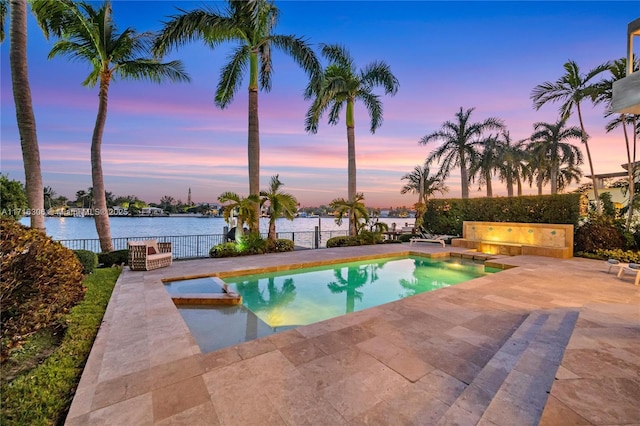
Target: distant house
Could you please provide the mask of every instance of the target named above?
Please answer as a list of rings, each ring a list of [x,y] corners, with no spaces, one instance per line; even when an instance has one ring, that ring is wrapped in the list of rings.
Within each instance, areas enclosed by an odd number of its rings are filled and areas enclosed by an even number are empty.
[[[628,177],[628,164],[626,163],[620,166],[626,171],[601,174],[595,175],[597,187],[599,195],[605,193],[609,193],[611,196],[611,200],[616,208],[621,208],[626,206],[629,201],[629,194],[624,192],[622,188],[606,188],[605,186],[607,179],[624,179]],[[595,202],[594,189],[587,190],[587,196],[590,202]],[[640,162],[634,163],[634,169],[640,167]],[[636,184],[640,184],[640,183],[636,176]],[[592,178],[592,176],[585,176],[588,178]]]
[[[162,208],[154,207],[144,207],[140,209],[140,211],[139,215],[142,216],[164,216],[165,214],[164,210]]]
[[[379,217],[384,218],[388,218],[390,213],[390,211],[388,210],[381,210],[380,213]]]

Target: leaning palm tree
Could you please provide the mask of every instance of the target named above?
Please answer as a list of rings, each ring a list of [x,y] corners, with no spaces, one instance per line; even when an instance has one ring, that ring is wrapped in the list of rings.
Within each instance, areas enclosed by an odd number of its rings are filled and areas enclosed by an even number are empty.
[[[477,142],[484,138],[484,132],[495,130],[501,130],[505,127],[500,119],[491,117],[481,122],[470,122],[470,116],[475,108],[471,108],[464,111],[462,106],[456,116],[457,122],[447,121],[443,123],[441,129],[422,138],[419,143],[424,145],[437,141],[444,142],[430,154],[427,159],[429,163],[442,160],[439,173],[443,179],[447,179],[454,167],[460,167],[461,173],[461,180],[462,198],[469,198],[469,183],[470,179],[469,172],[470,166],[474,164],[478,157]]]
[[[372,91],[377,87],[383,87],[385,95],[396,95],[399,86],[399,82],[392,72],[388,64],[383,61],[372,62],[364,68],[357,70],[353,59],[345,47],[337,45],[326,45],[322,44],[322,55],[329,60],[329,64],[322,74],[321,78],[311,81],[305,92],[305,98],[314,100],[307,113],[305,123],[306,131],[313,133],[317,132],[319,122],[324,112],[329,109],[329,124],[334,125],[338,123],[341,111],[346,106],[345,121],[347,132],[348,158],[348,199],[353,200],[356,196],[356,164],[355,141],[355,125],[354,110],[356,101],[362,102],[367,109],[370,120],[370,131],[373,135],[382,124],[383,118],[383,107],[379,96]]]
[[[586,132],[582,115],[581,104],[584,99],[590,99],[596,102],[598,83],[593,82],[594,78],[609,68],[609,64],[605,63],[597,66],[585,74],[582,74],[576,62],[570,60],[564,64],[565,74],[554,82],[545,82],[535,87],[530,95],[537,111],[547,103],[561,102],[560,111],[561,119],[567,120],[575,108],[577,113],[581,131],[581,139],[586,149],[593,185],[595,199],[598,213],[602,213],[597,186],[597,179],[594,172],[593,163],[588,143],[589,136]]]
[[[244,232],[243,228],[245,224],[250,224],[260,219],[255,217],[256,211],[259,211],[260,200],[258,196],[253,194],[246,197],[240,197],[237,193],[229,192],[225,192],[218,197],[218,201],[222,203],[230,203],[225,206],[223,215],[224,219],[229,223],[234,214],[237,214],[237,219],[235,236],[235,240],[239,242],[242,240]],[[258,208],[255,207],[257,203]]]
[[[189,77],[184,73],[182,65],[179,61],[161,63],[150,56],[150,49],[153,39],[151,33],[138,33],[130,27],[119,33],[112,17],[111,3],[107,0],[97,9],[90,3],[65,1],[57,2],[66,6],[62,10],[52,9],[50,15],[43,18],[65,22],[61,39],[56,42],[49,54],[49,58],[61,55],[71,59],[87,62],[92,70],[82,84],[91,87],[99,85],[97,116],[92,138],[91,155],[93,194],[95,203],[94,218],[102,252],[113,251],[107,207],[101,156],[102,139],[107,116],[108,96],[110,83],[116,78],[135,80],[146,80],[159,83],[165,80],[176,82],[181,81],[189,81]],[[43,8],[42,13],[46,14],[47,10]]]
[[[261,191],[260,194],[261,200],[260,204],[263,205],[268,202],[269,206],[269,224],[268,239],[272,241],[276,241],[276,219],[282,216],[290,220],[294,219],[297,212],[297,207],[298,203],[295,197],[289,193],[283,192],[279,189],[284,185],[279,179],[279,174],[271,177],[270,183],[268,191]]]
[[[548,163],[549,179],[551,186],[551,194],[557,194],[558,190],[558,182],[561,164],[566,164],[572,166],[580,166],[583,162],[582,153],[578,148],[566,141],[573,139],[580,139],[582,134],[581,129],[577,127],[566,127],[566,120],[560,120],[554,124],[539,122],[534,124],[534,132],[530,138],[532,142],[538,145],[538,148],[542,150]]]
[[[339,227],[342,223],[343,216],[347,216],[349,220],[349,236],[356,236],[358,231],[358,224],[361,222],[369,222],[369,213],[363,202],[365,196],[361,193],[357,193],[355,198],[348,200],[341,198],[334,199],[330,204],[330,207],[335,210],[335,221]]]
[[[37,138],[35,116],[33,110],[31,93],[28,75],[27,46],[27,2],[23,0],[12,0],[9,7],[10,11],[10,22],[9,37],[10,49],[9,56],[12,84],[12,88],[16,111],[17,122],[20,138],[25,174],[25,188],[29,207],[31,211],[30,218],[30,226],[39,229],[44,229],[44,207],[43,186],[40,161],[39,147]],[[2,24],[0,31],[0,39],[4,41],[4,20],[7,10],[7,2],[3,0],[0,4],[0,16]],[[47,36],[46,28],[42,28]]]
[[[312,78],[316,78],[320,71],[320,65],[312,49],[305,40],[293,35],[278,35],[274,33],[279,15],[279,11],[272,1],[262,0],[229,0],[225,11],[207,7],[190,11],[179,9],[180,13],[171,17],[156,40],[154,46],[154,51],[159,54],[164,54],[174,48],[199,39],[212,48],[226,41],[238,42],[237,46],[230,56],[229,61],[222,69],[215,96],[215,103],[221,110],[229,106],[242,83],[245,72],[249,71],[248,98],[248,157],[249,193],[258,196],[260,189],[260,153],[258,107],[258,89],[269,92],[271,88],[272,60],[272,49],[276,48],[291,57]],[[252,231],[258,231],[259,225],[258,220],[259,216],[256,210],[255,221],[249,225]]]

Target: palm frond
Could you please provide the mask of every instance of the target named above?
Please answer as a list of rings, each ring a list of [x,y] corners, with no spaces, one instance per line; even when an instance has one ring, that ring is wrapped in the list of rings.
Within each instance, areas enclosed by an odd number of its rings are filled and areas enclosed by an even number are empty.
[[[229,57],[229,61],[220,72],[220,80],[216,88],[215,101],[216,105],[223,109],[227,107],[232,101],[236,92],[242,83],[243,77],[248,67],[249,57],[250,54],[249,47],[245,45],[242,45],[237,47]]]
[[[373,135],[378,127],[382,126],[383,119],[383,107],[381,102],[378,96],[368,91],[360,90],[357,94],[357,99],[361,100],[364,104],[368,111],[370,119],[370,131]]]

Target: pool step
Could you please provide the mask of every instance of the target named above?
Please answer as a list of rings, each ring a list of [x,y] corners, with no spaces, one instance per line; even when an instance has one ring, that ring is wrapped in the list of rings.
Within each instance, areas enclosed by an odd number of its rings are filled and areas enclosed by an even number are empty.
[[[473,425],[478,424],[495,425],[537,425],[542,413],[557,370],[578,317],[578,311],[563,309],[550,311],[536,311],[530,314],[445,413],[438,424],[443,425]]]

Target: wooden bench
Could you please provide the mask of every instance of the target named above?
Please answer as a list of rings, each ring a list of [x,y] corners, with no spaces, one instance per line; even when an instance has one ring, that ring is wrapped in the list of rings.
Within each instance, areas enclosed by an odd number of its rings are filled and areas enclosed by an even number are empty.
[[[472,249],[484,253],[508,255],[533,255],[563,258],[573,258],[573,225],[559,224],[538,224],[503,222],[476,222],[464,221],[463,226],[463,238],[453,239],[452,246]]]

